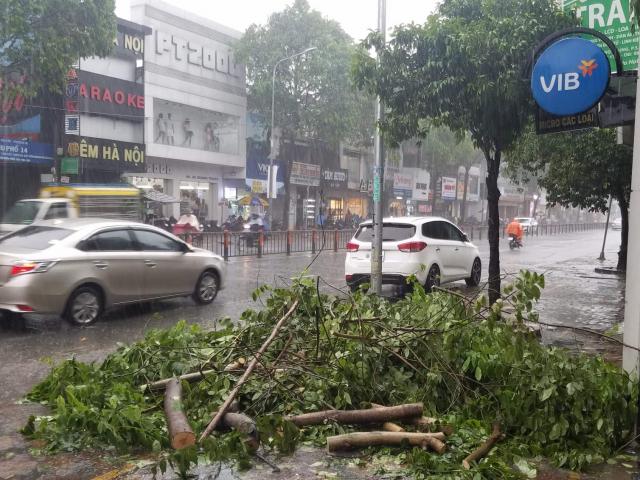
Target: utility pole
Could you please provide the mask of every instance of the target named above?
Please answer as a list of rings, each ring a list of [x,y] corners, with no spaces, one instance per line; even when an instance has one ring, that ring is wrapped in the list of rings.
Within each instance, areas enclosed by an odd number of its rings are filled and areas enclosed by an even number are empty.
[[[636,348],[640,347],[640,218],[638,214],[640,210],[640,106],[639,102],[640,94],[640,82],[637,82],[636,93],[636,102],[634,134],[633,156],[630,200],[629,205],[629,222],[626,279],[624,329],[624,343]],[[638,351],[624,346],[623,351],[623,368],[637,378],[640,370],[640,359]]]
[[[375,295],[381,295],[382,291],[382,274],[383,212],[384,168],[385,159],[384,158],[384,147],[383,140],[380,129],[380,125],[384,118],[384,108],[382,100],[379,96],[376,107],[376,123],[374,180],[373,191],[374,213],[374,236],[372,245],[371,266],[371,286]],[[384,43],[386,36],[386,0],[378,0],[378,31],[382,36]]]

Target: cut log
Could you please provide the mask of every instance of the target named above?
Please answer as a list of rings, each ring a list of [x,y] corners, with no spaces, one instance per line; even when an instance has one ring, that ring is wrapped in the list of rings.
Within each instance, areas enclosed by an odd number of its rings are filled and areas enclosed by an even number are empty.
[[[360,424],[383,423],[387,421],[400,420],[410,418],[421,417],[423,410],[423,403],[417,403],[415,404],[410,404],[362,410],[331,410],[315,412],[293,416],[285,417],[290,421],[299,427],[311,425],[316,425],[331,421],[343,424]]]
[[[395,432],[404,432],[405,430],[404,428],[397,424],[392,422],[385,422],[382,424],[382,428],[384,431]],[[371,403],[371,408],[384,408],[384,406],[379,404]]]
[[[262,355],[273,341],[284,324],[293,313],[298,306],[299,300],[296,300],[285,314],[277,323],[274,327],[270,335],[265,341],[248,365],[245,371],[234,388],[229,394],[224,402],[199,438],[201,443],[216,427],[221,419],[227,411],[228,408],[235,398],[243,385],[247,380],[258,363]]]
[[[405,443],[413,446],[424,447],[429,447],[440,453],[444,452],[445,447],[442,441],[446,438],[444,434],[440,432],[432,433],[388,432],[357,432],[348,434],[333,436],[327,438],[327,448],[329,452],[345,451],[372,446],[399,446]]]
[[[142,385],[140,388],[143,392],[147,390],[161,390],[165,389],[167,385],[174,379],[172,378],[168,378]],[[185,380],[190,382],[194,381],[199,380],[212,373],[217,373],[217,370],[205,370],[201,372],[200,371],[186,374],[180,376],[178,380]]]
[[[180,449],[188,446],[195,445],[195,435],[184,412],[182,402],[182,389],[180,380],[174,377],[167,384],[164,399],[164,406],[171,445],[174,449]]]
[[[493,425],[492,433],[484,443],[474,451],[465,458],[462,463],[464,469],[469,470],[471,467],[471,463],[477,461],[482,458],[489,453],[489,452],[498,441],[502,439],[503,436],[500,430],[500,425],[496,421]]]
[[[258,450],[260,443],[259,434],[254,420],[250,417],[244,414],[227,412],[221,419],[218,427],[223,427],[235,430],[245,435],[244,443],[250,451],[254,452]]]

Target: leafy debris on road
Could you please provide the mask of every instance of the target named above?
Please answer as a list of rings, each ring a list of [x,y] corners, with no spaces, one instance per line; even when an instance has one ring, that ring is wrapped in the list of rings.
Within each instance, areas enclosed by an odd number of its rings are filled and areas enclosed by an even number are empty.
[[[446,449],[442,455],[406,444],[369,450],[377,456],[391,455],[413,478],[468,479],[521,478],[532,475],[527,459],[545,455],[557,465],[576,469],[605,460],[629,439],[635,417],[637,383],[622,370],[596,357],[572,355],[563,350],[542,346],[523,324],[536,319],[535,303],[545,282],[543,276],[523,271],[495,305],[489,306],[484,296],[472,299],[442,290],[428,295],[417,284],[409,297],[395,303],[360,291],[352,297],[339,298],[321,294],[315,280],[301,277],[289,288],[259,287],[253,298],[265,297],[265,309],[244,311],[238,325],[225,318],[216,331],[203,331],[197,326],[179,322],[171,329],[150,331],[144,340],[120,347],[100,364],[86,364],[71,358],[52,369],[51,373],[27,395],[29,400],[50,406],[51,415],[31,418],[22,431],[31,438],[43,439],[49,452],[99,448],[134,453],[155,452],[162,472],[170,465],[183,476],[199,460],[236,462],[240,468],[250,467],[254,449],[248,447],[243,432],[216,433],[194,446],[172,451],[163,410],[163,390],[145,387],[160,380],[195,373],[182,381],[182,407],[197,436],[233,391],[247,364],[295,301],[300,303],[262,357],[237,396],[239,411],[255,420],[263,448],[286,454],[302,442],[325,445],[327,437],[354,432],[349,426],[328,420],[319,425],[296,427],[287,417],[322,410],[370,408],[372,403],[384,405],[423,403],[428,422],[399,422],[407,433],[426,426],[435,432],[447,430]],[[463,460],[489,439],[493,422],[498,422],[504,439],[464,469]],[[358,430],[381,430],[381,425],[370,425]]]

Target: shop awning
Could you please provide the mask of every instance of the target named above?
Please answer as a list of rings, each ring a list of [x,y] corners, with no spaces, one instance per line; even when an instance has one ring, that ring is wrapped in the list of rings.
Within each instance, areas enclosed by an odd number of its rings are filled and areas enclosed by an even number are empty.
[[[165,193],[154,190],[149,190],[144,193],[144,198],[150,201],[161,203],[180,203],[180,201],[173,197]]]

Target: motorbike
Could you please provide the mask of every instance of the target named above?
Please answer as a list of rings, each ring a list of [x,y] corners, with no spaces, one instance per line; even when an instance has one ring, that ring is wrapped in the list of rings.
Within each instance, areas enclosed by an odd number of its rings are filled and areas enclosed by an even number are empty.
[[[244,243],[247,248],[253,248],[257,246],[259,241],[260,231],[264,232],[263,226],[255,223],[253,224],[245,224],[243,233],[239,235],[238,242],[240,244]]]
[[[522,248],[523,246],[522,242],[518,240],[515,236],[511,235],[510,237],[509,235],[509,246],[511,250],[513,250],[517,248]]]
[[[231,215],[223,224],[223,229],[233,232],[242,232],[244,229],[244,219],[240,216],[236,217]]]

